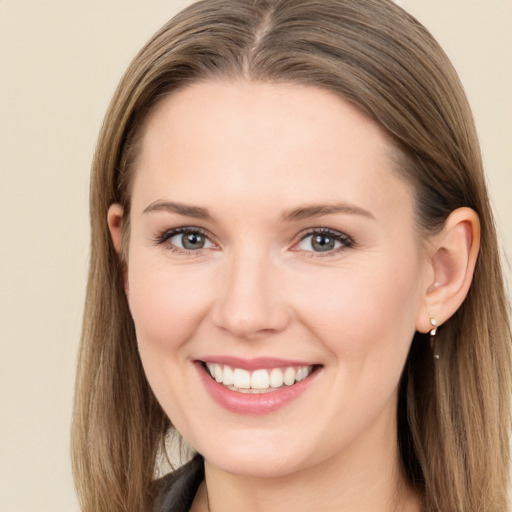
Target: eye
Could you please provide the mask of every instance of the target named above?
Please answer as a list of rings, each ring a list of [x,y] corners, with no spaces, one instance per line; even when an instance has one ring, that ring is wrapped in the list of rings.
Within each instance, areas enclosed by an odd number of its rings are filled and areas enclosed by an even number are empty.
[[[335,253],[344,248],[353,246],[353,242],[350,237],[340,232],[324,228],[311,231],[302,236],[299,242],[295,247],[295,250],[320,253]]]
[[[205,232],[197,228],[182,227],[184,228],[178,228],[167,231],[156,239],[157,244],[166,244],[171,251],[182,252],[193,252],[214,247],[214,245]]]
[[[188,250],[196,250],[204,248],[208,241],[206,237],[202,233],[194,232],[189,232],[176,235],[169,238],[169,242],[178,247]]]

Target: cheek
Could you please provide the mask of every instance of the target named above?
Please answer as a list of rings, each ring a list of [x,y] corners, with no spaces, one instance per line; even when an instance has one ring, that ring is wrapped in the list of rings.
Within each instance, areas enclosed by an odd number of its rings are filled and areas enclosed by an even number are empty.
[[[398,385],[415,330],[415,311],[419,293],[417,268],[414,263],[404,266],[385,260],[380,268],[377,264],[366,267],[336,269],[330,275],[316,276],[315,286],[302,286],[300,309],[303,313],[302,322],[313,332],[318,343],[328,350],[327,362],[333,379],[331,385],[333,399],[325,409],[325,425],[335,425],[327,428],[322,437],[326,439],[336,435],[336,429],[342,425],[344,442],[349,442],[380,418],[386,417],[390,425],[394,425],[395,413],[394,405]],[[330,449],[327,442],[325,449]]]
[[[389,354],[394,353],[402,363],[405,359],[415,330],[415,320],[419,297],[418,274],[420,265],[415,261],[405,262],[389,258],[381,261],[372,260],[372,264],[333,269],[328,272],[317,273],[314,283],[303,281],[299,285],[301,305],[297,307],[303,312],[303,322],[309,326],[327,346],[336,360],[344,364],[355,363],[354,371],[361,371],[359,366],[373,364],[382,366],[383,359],[390,358]],[[370,358],[370,354],[376,357]]]
[[[188,272],[160,263],[156,264],[133,255],[130,259],[128,272],[129,288],[129,304],[134,322],[139,352],[147,379],[156,397],[173,423],[184,431],[190,431],[190,409],[194,398],[188,394],[193,387],[191,382],[190,361],[196,338],[195,334],[209,308],[210,296],[208,281],[200,271]]]
[[[150,261],[139,260],[135,257],[130,260],[128,273],[129,287],[129,304],[136,328],[138,344],[143,357],[148,349],[155,353],[164,352],[179,355],[179,350],[193,335],[202,318],[207,312],[210,301],[210,289],[209,282],[201,271],[187,272],[179,268],[172,269],[164,263],[155,264]]]

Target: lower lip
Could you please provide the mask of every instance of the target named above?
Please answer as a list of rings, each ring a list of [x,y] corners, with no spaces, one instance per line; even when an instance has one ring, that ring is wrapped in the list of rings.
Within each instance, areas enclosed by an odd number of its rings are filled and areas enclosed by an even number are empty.
[[[318,370],[314,371],[305,379],[290,386],[286,386],[264,393],[253,394],[238,392],[231,390],[214,380],[200,361],[195,364],[202,381],[210,395],[220,406],[232,412],[240,414],[246,414],[259,415],[273,412],[285,406],[300,396],[313,382],[319,372]]]

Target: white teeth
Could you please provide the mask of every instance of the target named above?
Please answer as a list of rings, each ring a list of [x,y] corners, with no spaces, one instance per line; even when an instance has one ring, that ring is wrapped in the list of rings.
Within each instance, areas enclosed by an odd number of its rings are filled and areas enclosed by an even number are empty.
[[[273,368],[270,374],[270,386],[273,388],[277,388],[282,386],[284,381],[283,373],[280,369],[276,368]]]
[[[227,366],[224,366],[223,380],[223,384],[227,386],[235,384],[234,383],[234,373],[231,367]]]
[[[251,378],[251,389],[269,389],[269,381],[270,379],[267,370],[261,369],[253,372]]]
[[[288,367],[285,371],[283,377],[284,384],[288,386],[294,384],[295,380],[296,372],[294,368]]]
[[[296,375],[296,381],[298,381],[298,382],[304,379],[308,376],[308,373],[306,368],[299,368]]]
[[[216,364],[214,364],[214,377],[217,382],[223,382],[223,371],[220,365]]]
[[[234,381],[233,383],[234,387],[242,389],[250,389],[251,377],[250,373],[246,370],[238,368],[234,370]]]
[[[211,376],[218,382],[236,391],[247,392],[259,392],[272,391],[285,385],[290,386],[307,378],[313,370],[313,366],[293,367],[288,367],[284,369],[279,368],[267,369],[258,369],[252,372],[238,368],[233,368],[227,365],[222,365],[215,363],[206,363],[207,368]]]

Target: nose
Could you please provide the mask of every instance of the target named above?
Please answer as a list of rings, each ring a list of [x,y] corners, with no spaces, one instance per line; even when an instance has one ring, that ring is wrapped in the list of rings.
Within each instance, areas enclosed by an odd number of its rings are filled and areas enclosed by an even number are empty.
[[[216,299],[212,314],[215,325],[235,337],[248,340],[256,339],[278,333],[286,328],[290,320],[290,311],[284,298],[281,274],[278,268],[266,258],[253,254],[236,257],[226,265],[221,281],[221,289]]]

